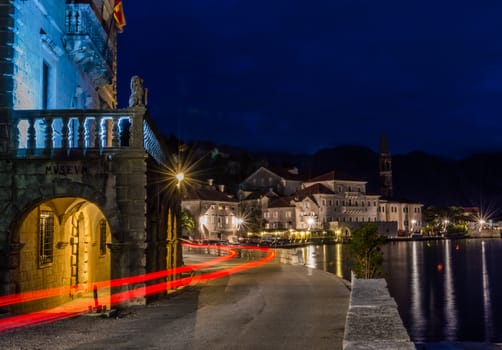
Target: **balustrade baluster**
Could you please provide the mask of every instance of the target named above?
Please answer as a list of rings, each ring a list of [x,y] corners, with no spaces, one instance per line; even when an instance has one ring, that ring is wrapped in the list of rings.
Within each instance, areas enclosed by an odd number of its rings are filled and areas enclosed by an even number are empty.
[[[102,121],[101,117],[95,117],[94,122],[95,120],[94,133],[94,147],[99,148],[101,148],[102,144],[101,141],[102,125]]]
[[[120,145],[119,125],[119,118],[116,116],[115,115],[112,119],[112,147],[119,147]]]
[[[85,121],[85,117],[86,116],[82,115],[78,117],[79,126],[78,127],[78,138],[77,145],[78,143],[78,148],[82,149],[85,148],[85,129],[84,125]]]
[[[28,119],[29,127],[28,125],[27,136],[27,149],[28,147],[27,153],[30,154],[34,154],[34,151],[36,147],[36,142],[35,135],[36,137],[35,124],[36,120],[33,116]]]
[[[68,151],[70,147],[69,138],[69,122],[70,118],[67,116],[62,118],[62,124],[63,122],[62,129],[62,148],[64,151]]]
[[[102,121],[102,136],[101,134],[102,142],[102,148],[107,148],[111,146],[111,128],[110,124],[111,120],[110,119],[105,117]]]
[[[44,116],[45,126],[45,153],[49,155],[52,151],[53,147],[53,131],[52,118],[47,116],[45,118]]]

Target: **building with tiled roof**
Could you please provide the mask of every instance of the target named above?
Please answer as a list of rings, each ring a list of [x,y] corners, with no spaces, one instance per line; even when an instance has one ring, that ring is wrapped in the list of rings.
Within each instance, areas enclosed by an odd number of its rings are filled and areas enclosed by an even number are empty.
[[[248,192],[268,190],[273,191],[282,196],[287,196],[293,194],[298,188],[302,182],[298,169],[294,168],[288,169],[276,169],[273,171],[264,167],[260,167],[240,184],[240,192]],[[242,198],[241,194],[238,198]]]
[[[276,208],[269,206],[263,209],[263,213],[267,228],[279,228],[292,227],[298,230],[329,230],[341,232],[349,232],[363,223],[370,222],[376,223],[382,233],[393,236],[403,233],[409,234],[413,232],[420,231],[422,223],[421,218],[422,205],[405,201],[393,201],[380,199],[380,195],[366,193],[366,181],[357,180],[335,171],[331,171],[314,178],[304,181],[293,195],[287,197],[289,204],[284,206],[282,211],[290,210],[291,205],[295,207],[294,220],[286,219],[281,220],[281,212]]]
[[[408,201],[402,201],[390,199],[379,199],[378,220],[382,222],[396,222],[398,234],[402,234],[417,233],[421,231],[422,225],[422,212],[423,204],[419,203],[415,203]]]
[[[197,230],[191,233],[194,239],[212,240],[221,239],[228,239],[229,236],[235,235],[240,228],[240,223],[237,219],[238,215],[238,200],[231,195],[224,192],[224,186],[219,186],[217,190],[214,186],[207,185],[187,189],[183,194],[182,207],[185,210],[192,216],[197,226]]]
[[[270,229],[280,229],[287,230],[296,228],[295,211],[296,208],[294,204],[291,203],[291,197],[280,197],[278,198],[274,198],[269,201],[268,206],[264,213],[264,218],[266,221],[265,228]]]
[[[366,182],[336,171],[332,171],[309,179],[303,179],[296,169],[271,170],[262,166],[249,176],[240,184],[238,193],[239,213],[249,218],[256,218],[260,228],[279,231],[294,230],[329,231],[348,234],[363,223],[371,222],[377,224],[380,232],[392,236],[420,231],[422,224],[422,205],[405,201],[382,199],[380,195],[366,192]],[[191,204],[195,207],[205,205],[207,210],[213,206],[227,209],[222,212],[215,213],[202,210],[198,212],[192,209],[196,216],[202,217],[203,235],[223,237],[234,231],[235,227],[232,223],[232,217],[237,217],[236,199],[231,199],[229,204],[224,194],[220,192],[217,198],[208,196],[213,193],[199,190],[197,199],[199,204]],[[184,206],[188,205],[184,199]]]

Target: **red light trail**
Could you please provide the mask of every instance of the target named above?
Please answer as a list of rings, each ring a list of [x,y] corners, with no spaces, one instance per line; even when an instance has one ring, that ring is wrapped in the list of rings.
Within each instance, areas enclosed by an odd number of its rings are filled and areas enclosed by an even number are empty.
[[[225,261],[236,257],[237,253],[234,249],[222,246],[218,249],[229,252],[228,254],[202,263],[184,266],[174,269],[164,270],[143,275],[121,278],[109,281],[94,282],[98,289],[118,287],[131,284],[142,283],[147,281],[165,277],[173,274],[189,272],[195,270],[199,270]],[[67,294],[69,294],[72,287],[68,286],[60,287],[13,294],[1,297],[0,298],[0,307],[12,304],[16,304],[31,301]],[[187,244],[186,246],[203,249],[204,248],[213,248],[216,246],[204,245],[191,245]],[[78,285],[73,287],[77,290],[85,289],[83,285]]]
[[[182,286],[193,285],[223,277],[265,264],[275,257],[275,251],[269,248],[246,246],[237,246],[233,247],[184,244],[184,246],[200,249],[217,249],[227,251],[226,255],[204,262],[172,269],[155,272],[143,275],[135,276],[95,283],[98,288],[109,288],[141,283],[181,273],[199,270],[218,264],[236,257],[237,253],[236,249],[254,250],[266,253],[265,257],[258,260],[199,275],[195,278],[190,276],[139,287],[129,290],[112,294],[109,298],[112,306],[132,299],[141,298],[163,292],[169,289],[174,289]],[[76,316],[87,313],[89,301],[84,299],[80,302],[78,301],[68,305],[64,305],[51,309],[14,316],[0,319],[0,333],[22,327],[42,324]],[[59,295],[70,291],[70,287],[62,287],[10,295],[0,297],[0,306],[8,305],[41,299]]]

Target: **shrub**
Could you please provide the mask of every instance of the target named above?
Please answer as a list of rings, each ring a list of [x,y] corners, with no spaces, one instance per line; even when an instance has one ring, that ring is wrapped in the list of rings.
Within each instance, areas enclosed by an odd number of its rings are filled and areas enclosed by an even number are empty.
[[[382,235],[378,234],[377,225],[370,223],[361,225],[358,229],[353,231],[349,249],[354,263],[354,272],[356,277],[365,279],[378,278],[381,276],[381,268],[383,261],[383,255],[381,251],[381,247],[385,242],[386,238]]]

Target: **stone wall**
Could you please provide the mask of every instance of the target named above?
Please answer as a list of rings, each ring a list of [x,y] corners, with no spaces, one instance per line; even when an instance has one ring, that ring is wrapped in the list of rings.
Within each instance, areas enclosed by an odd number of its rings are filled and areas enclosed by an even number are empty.
[[[414,344],[411,340],[401,320],[396,303],[389,293],[385,279],[359,279],[352,277],[352,284],[351,295],[347,314],[343,344],[343,350],[366,350],[370,349],[375,350],[415,350]]]

